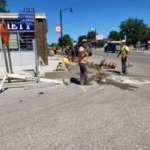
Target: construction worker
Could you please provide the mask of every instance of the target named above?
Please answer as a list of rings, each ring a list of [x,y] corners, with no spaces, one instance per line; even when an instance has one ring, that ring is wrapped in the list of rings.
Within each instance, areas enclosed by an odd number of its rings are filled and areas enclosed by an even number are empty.
[[[127,47],[126,42],[127,41],[123,40],[122,39],[121,44],[120,50],[117,57],[119,57],[121,54],[121,59],[122,69],[122,73],[125,74],[127,73],[127,63],[128,55],[130,51],[128,45]]]
[[[68,71],[69,69],[69,67],[70,63],[68,58],[64,57],[62,57],[59,62],[57,66],[56,71]]]
[[[86,49],[83,45],[84,44],[82,44],[79,49],[79,60],[80,74],[80,83],[81,85],[85,85],[88,84],[87,68],[88,60],[88,53]]]

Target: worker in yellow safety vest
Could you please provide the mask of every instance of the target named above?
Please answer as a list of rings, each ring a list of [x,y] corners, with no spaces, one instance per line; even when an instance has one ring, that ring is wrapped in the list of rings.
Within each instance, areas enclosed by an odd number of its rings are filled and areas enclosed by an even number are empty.
[[[117,57],[119,57],[121,54],[121,59],[122,69],[122,73],[125,74],[127,73],[127,62],[128,56],[130,51],[128,46],[126,44],[125,40],[123,40],[122,39],[121,44],[120,50]]]

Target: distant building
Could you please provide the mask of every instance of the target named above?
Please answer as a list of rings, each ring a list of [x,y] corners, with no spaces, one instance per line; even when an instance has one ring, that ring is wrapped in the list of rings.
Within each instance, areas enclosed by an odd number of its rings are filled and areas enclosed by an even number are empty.
[[[37,48],[38,56],[43,60],[45,64],[48,64],[48,59],[47,40],[47,26],[46,15],[43,13],[36,13],[35,16],[35,25],[33,25],[22,23],[21,22],[19,18],[19,14],[17,13],[0,13],[0,20],[4,19],[7,24],[8,29],[10,33],[10,36],[9,47],[11,51],[12,59],[13,66],[14,65],[33,65],[35,61],[34,58],[33,43],[33,39],[36,39],[37,43]],[[0,49],[2,48],[1,41],[0,43]],[[20,59],[22,59],[21,62],[21,64],[20,63]],[[1,65],[2,65],[1,61],[0,64]]]

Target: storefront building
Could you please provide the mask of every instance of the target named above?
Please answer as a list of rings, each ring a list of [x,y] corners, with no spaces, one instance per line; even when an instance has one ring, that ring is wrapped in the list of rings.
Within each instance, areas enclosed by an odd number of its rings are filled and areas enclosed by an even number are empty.
[[[47,41],[47,28],[46,15],[43,13],[36,13],[35,16],[35,22],[34,24],[30,24],[22,23],[19,18],[19,14],[17,13],[0,13],[0,20],[4,19],[7,25],[10,35],[9,48],[11,52],[12,60],[13,65],[22,66],[20,65],[25,65],[25,66],[29,65],[33,65],[35,62],[35,55],[33,43],[33,39],[36,39],[36,45],[38,56],[39,57],[40,57],[47,66],[48,62],[48,58]],[[0,41],[0,53],[2,53],[1,48],[2,50],[2,45]],[[0,59],[0,65],[4,65],[3,64]],[[0,58],[1,60],[2,58],[2,54],[1,54]]]

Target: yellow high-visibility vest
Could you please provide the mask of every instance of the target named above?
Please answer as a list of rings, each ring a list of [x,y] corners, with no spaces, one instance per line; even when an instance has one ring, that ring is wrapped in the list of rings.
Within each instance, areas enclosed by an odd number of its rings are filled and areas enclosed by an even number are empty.
[[[125,45],[121,47],[121,55],[123,58],[128,57],[128,54],[130,50],[129,50],[128,46]]]

